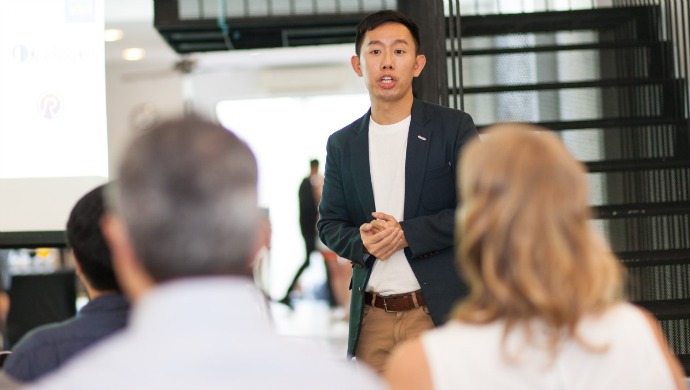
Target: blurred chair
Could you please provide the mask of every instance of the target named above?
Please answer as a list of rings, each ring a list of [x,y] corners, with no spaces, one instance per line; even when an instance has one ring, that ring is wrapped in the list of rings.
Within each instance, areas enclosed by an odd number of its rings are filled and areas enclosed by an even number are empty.
[[[26,333],[32,329],[43,324],[62,321],[72,317],[76,314],[76,277],[73,270],[64,270],[52,273],[42,274],[31,274],[13,275],[9,292],[10,300],[10,308],[7,320],[7,338],[9,345],[3,348],[11,348]]]

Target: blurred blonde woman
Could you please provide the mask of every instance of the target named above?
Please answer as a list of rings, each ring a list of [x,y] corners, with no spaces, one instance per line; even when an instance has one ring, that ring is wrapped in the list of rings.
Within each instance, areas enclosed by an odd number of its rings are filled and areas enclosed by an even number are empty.
[[[553,134],[535,126],[503,123],[490,129],[483,138],[468,145],[462,155],[458,182],[463,206],[456,212],[456,236],[458,264],[470,285],[470,295],[458,305],[449,323],[401,346],[393,353],[385,376],[393,389],[679,389],[684,387],[682,369],[669,349],[653,316],[624,301],[622,294],[622,269],[605,241],[592,229],[585,171]]]

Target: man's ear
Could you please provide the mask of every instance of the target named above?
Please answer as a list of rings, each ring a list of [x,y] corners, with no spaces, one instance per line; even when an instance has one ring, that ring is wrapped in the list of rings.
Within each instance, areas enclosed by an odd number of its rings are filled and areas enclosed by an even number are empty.
[[[355,73],[360,77],[364,76],[363,75],[361,68],[360,58],[356,55],[351,56],[351,65]]]
[[[421,54],[420,54],[416,56],[416,59],[414,67],[414,77],[418,77],[420,75],[426,64],[426,59],[425,55]]]
[[[75,272],[78,275],[83,275],[83,273],[81,265],[74,254],[74,252],[72,252],[72,256],[74,260]]]
[[[114,264],[120,262],[125,256],[128,257],[133,253],[128,235],[123,222],[118,216],[108,212],[103,215],[100,221],[101,230],[111,252]]]
[[[111,213],[106,213],[101,220],[101,229],[110,249],[113,268],[120,284],[123,290],[131,299],[135,300],[151,287],[154,283],[141,264],[136,254],[124,222],[117,216]]]

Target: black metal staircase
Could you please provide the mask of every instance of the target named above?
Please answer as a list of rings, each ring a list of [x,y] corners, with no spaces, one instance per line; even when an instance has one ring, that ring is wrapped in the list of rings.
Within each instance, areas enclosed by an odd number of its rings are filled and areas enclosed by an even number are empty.
[[[628,269],[628,292],[630,299],[656,315],[671,345],[685,367],[686,373],[690,373],[690,144],[687,137],[690,130],[687,74],[680,78],[674,67],[677,46],[660,35],[662,16],[658,5],[515,14],[465,16],[462,20],[464,88],[450,88],[449,94],[463,94],[466,109],[480,126],[503,120],[535,122],[570,138],[570,147],[591,147],[586,143],[596,140],[597,159],[584,159],[599,199],[593,206],[596,223],[608,237],[614,250]],[[477,83],[473,66],[494,66],[496,75],[502,71],[496,63],[508,63],[515,74],[532,74],[523,80],[512,76],[511,82]],[[534,101],[539,108],[551,105],[551,110],[521,114],[515,111],[485,110],[487,101],[498,105],[511,97],[519,101]],[[559,72],[560,68],[572,69],[578,66],[590,67],[596,77],[581,79]],[[559,43],[557,35],[562,32],[581,33],[590,38],[574,42]],[[563,109],[582,100],[595,109],[563,115]],[[575,63],[558,68],[558,56],[567,52]],[[539,74],[549,62],[558,69]],[[588,132],[589,137],[577,142],[578,133]]]

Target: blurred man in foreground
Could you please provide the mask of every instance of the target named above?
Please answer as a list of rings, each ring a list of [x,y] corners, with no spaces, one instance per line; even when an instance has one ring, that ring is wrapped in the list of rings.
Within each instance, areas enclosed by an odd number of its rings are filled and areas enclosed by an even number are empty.
[[[113,253],[116,272],[125,291],[133,301],[131,320],[126,331],[76,359],[62,371],[40,383],[36,388],[73,389],[229,389],[379,388],[373,376],[324,355],[321,350],[295,340],[287,340],[274,333],[266,316],[264,298],[251,282],[250,264],[257,246],[257,165],[253,154],[247,145],[230,132],[215,124],[194,117],[160,124],[136,139],[126,152],[118,173],[119,179],[109,192],[109,213],[102,224]]]

